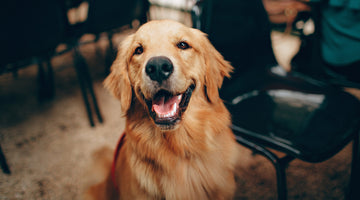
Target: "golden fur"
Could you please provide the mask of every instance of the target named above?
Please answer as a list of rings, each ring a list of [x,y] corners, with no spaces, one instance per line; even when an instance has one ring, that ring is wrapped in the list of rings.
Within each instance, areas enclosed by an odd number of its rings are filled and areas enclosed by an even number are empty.
[[[238,157],[236,143],[230,127],[231,120],[230,115],[219,96],[218,91],[222,84],[224,76],[228,77],[232,68],[215,49],[201,31],[187,27],[179,23],[167,20],[149,22],[123,41],[117,57],[112,67],[111,74],[105,79],[105,86],[114,96],[120,100],[122,111],[126,117],[125,140],[116,163],[116,171],[115,175],[118,188],[114,188],[110,174],[104,183],[91,188],[91,193],[95,199],[168,199],[193,199],[197,200],[210,199],[231,199],[235,191],[234,168]],[[152,99],[159,88],[166,89],[173,93],[183,93],[191,85],[195,85],[188,107],[181,117],[181,121],[174,126],[164,127],[156,125],[150,115],[144,99]],[[170,59],[174,66],[174,72],[163,86],[156,85],[146,76],[144,68],[149,59],[156,56],[164,56]],[[187,49],[181,49],[176,45],[184,41],[191,47]],[[144,49],[139,55],[134,53],[139,45]]]

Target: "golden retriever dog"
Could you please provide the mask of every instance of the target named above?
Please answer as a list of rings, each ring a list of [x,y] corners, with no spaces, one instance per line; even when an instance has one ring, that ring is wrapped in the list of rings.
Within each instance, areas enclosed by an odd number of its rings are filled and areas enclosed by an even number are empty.
[[[168,199],[190,200],[219,199],[232,199],[235,189],[234,167],[237,161],[237,145],[230,127],[231,123],[231,117],[219,96],[218,90],[221,86],[224,76],[228,77],[233,68],[211,44],[204,33],[170,20],[161,20],[148,22],[139,28],[137,32],[129,36],[123,41],[118,55],[111,68],[111,72],[104,82],[105,86],[114,96],[120,100],[122,111],[126,118],[126,125],[123,138],[116,154],[112,170],[104,183],[91,189],[95,199]]]

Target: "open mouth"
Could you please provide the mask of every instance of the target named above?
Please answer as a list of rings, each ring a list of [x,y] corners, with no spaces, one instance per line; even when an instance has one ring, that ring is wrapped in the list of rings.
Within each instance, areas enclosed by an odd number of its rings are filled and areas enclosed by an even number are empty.
[[[189,102],[193,91],[196,85],[191,85],[184,93],[178,94],[172,94],[168,91],[164,90],[160,90],[154,97],[154,98],[150,100],[146,100],[150,115],[154,121],[156,125],[168,129],[177,124],[181,119],[182,114],[184,113],[187,108]]]

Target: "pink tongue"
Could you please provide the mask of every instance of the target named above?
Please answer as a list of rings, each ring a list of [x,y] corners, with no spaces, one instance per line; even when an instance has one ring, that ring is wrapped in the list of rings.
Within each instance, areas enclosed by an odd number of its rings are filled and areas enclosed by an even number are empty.
[[[173,106],[176,102],[178,106],[179,105],[181,98],[181,96],[175,96],[168,98],[165,102],[165,98],[164,95],[153,100],[153,102],[152,109],[158,114],[164,115],[169,113],[173,111]]]

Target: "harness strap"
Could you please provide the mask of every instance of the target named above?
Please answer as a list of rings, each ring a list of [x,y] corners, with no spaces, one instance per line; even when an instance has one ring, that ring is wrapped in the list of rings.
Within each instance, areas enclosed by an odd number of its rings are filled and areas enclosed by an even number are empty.
[[[111,169],[111,177],[113,184],[116,189],[118,189],[118,186],[116,182],[115,172],[116,168],[116,164],[117,160],[120,150],[124,143],[125,139],[125,134],[126,136],[125,131],[120,138],[114,153],[114,156]]]

